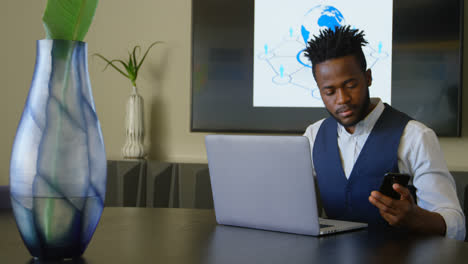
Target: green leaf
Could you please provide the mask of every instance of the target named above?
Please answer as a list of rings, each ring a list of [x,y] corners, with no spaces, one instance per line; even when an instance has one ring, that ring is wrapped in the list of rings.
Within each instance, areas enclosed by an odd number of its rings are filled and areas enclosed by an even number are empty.
[[[128,72],[131,73],[129,72],[133,73],[135,68],[134,65],[134,63],[132,59],[132,56],[129,52],[128,67]]]
[[[127,64],[121,60],[116,59],[112,60],[109,60],[100,54],[95,54],[93,55],[97,56],[107,62],[107,64],[103,70],[105,70],[109,65],[113,67],[115,69],[120,73],[126,77],[129,78],[129,76],[116,66],[113,62],[120,62],[127,70]]]
[[[48,0],[46,8],[43,17],[43,23],[46,33],[46,39],[59,39],[83,41],[83,39],[88,31],[94,17],[98,2],[98,0]]]
[[[149,46],[141,60],[139,64],[136,66],[137,70],[138,71],[145,59],[148,53],[153,46],[160,43],[164,43],[161,41],[158,41],[154,42]]]
[[[156,41],[151,44],[147,49],[145,53],[140,62],[138,62],[137,53],[139,54],[142,48],[138,45],[133,48],[132,52],[128,52],[128,61],[126,62],[116,59],[111,61],[107,59],[100,54],[96,53],[94,55],[99,57],[104,60],[108,63],[104,69],[104,70],[110,65],[130,80],[135,87],[136,85],[136,80],[138,76],[138,72],[150,49],[155,45],[164,42],[160,41]],[[112,62],[117,62],[121,63],[124,67],[127,73],[126,74]]]
[[[138,46],[135,46],[132,53],[133,57],[133,64],[135,67],[135,74],[137,74],[138,70],[138,68],[136,68],[137,64],[137,58],[136,54],[138,50],[139,53],[140,48],[141,50],[140,46],[136,45]]]

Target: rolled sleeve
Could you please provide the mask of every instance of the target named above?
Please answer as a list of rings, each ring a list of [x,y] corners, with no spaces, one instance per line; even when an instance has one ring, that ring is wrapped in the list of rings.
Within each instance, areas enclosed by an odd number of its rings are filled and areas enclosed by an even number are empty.
[[[445,235],[446,237],[458,240],[464,240],[466,235],[465,224],[465,217],[455,210],[446,208],[439,208],[433,211],[436,212],[440,214],[443,218],[446,224],[446,233]]]
[[[460,205],[456,191],[455,182],[446,165],[444,157],[437,138],[433,131],[417,121],[410,121],[405,129],[405,132],[400,143],[399,163],[400,171],[406,172],[413,176],[412,182],[417,189],[417,203],[419,207],[429,211],[439,213],[444,219],[446,226],[446,237],[461,240],[465,240],[465,217]]]

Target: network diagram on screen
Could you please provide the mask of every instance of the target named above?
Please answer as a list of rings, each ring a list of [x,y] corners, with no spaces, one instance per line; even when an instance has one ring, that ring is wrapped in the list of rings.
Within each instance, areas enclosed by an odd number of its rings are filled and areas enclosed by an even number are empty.
[[[364,31],[366,39],[369,43],[363,49],[367,62],[367,66],[372,72],[373,80],[372,85],[369,89],[371,97],[380,97],[384,102],[391,103],[391,73],[392,51],[392,0],[351,0],[291,0],[287,1],[277,0],[256,0],[255,4],[253,102],[253,107],[323,107],[318,88],[312,74],[311,64],[304,54],[307,43],[322,30],[328,28],[334,29],[335,26],[348,25],[354,28]]]

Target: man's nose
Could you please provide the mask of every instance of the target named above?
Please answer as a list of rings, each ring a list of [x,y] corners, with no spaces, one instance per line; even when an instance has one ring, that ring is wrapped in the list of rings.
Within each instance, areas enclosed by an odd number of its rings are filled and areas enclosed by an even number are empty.
[[[340,88],[336,90],[336,104],[344,104],[348,103],[351,99],[351,97],[349,93],[344,89],[342,88]]]

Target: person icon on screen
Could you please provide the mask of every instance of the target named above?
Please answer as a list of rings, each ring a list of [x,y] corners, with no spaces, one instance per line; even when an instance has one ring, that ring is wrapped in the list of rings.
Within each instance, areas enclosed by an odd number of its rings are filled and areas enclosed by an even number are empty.
[[[383,103],[379,98],[369,98],[369,88],[372,83],[372,71],[368,69],[362,48],[367,42],[364,38],[364,32],[344,25],[333,29],[323,29],[308,42],[305,55],[312,62],[312,73],[319,89],[320,95],[330,117],[316,122],[308,127],[304,134],[310,140],[314,171],[326,215],[330,218],[350,221],[365,222],[377,228],[397,228],[425,234],[442,235],[461,240],[465,238],[465,218],[456,194],[455,183],[446,166],[436,135],[430,128],[388,105]],[[405,173],[411,176],[410,182],[415,191],[398,184],[393,184],[392,188],[402,196],[398,201],[377,191],[386,172],[396,172]]]

